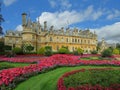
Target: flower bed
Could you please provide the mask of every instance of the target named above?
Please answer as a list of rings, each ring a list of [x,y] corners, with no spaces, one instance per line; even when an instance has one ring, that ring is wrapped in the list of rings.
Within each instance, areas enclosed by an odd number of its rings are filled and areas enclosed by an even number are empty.
[[[59,66],[70,66],[85,65],[115,65],[120,66],[120,61],[116,61],[112,60],[111,61],[105,60],[100,61],[94,60],[93,61],[87,60],[89,61],[85,60],[87,61],[81,60],[79,60],[80,56],[68,55],[62,55],[58,54],[47,58],[45,58],[39,61],[38,64],[35,64],[19,68],[15,68],[4,70],[3,69],[0,73],[0,83],[1,89],[5,84],[5,87],[12,87],[10,86],[14,87],[18,80],[19,82],[21,79],[24,80],[30,76],[35,75],[38,73],[40,73],[47,69],[53,68]]]
[[[105,69],[88,69],[90,70],[82,69],[73,71],[66,73],[59,78],[57,86],[58,88],[58,90],[119,90],[120,88],[120,83],[119,78],[120,80],[119,75],[120,69],[114,70],[116,69],[107,68],[103,68]],[[113,76],[117,76],[118,77],[111,77]],[[116,74],[117,72],[117,75]]]
[[[25,63],[36,63],[40,60],[46,57],[38,55],[17,55],[19,56],[9,58],[9,57],[2,56],[0,57],[0,61],[8,62],[12,62]]]
[[[12,62],[25,63],[36,63],[40,61],[41,59],[46,58],[45,56],[41,55],[37,54],[39,55],[35,54],[30,54],[26,55],[18,55],[15,57],[11,57],[11,58],[3,56],[0,56],[0,61],[7,62]],[[66,55],[64,56],[72,56],[81,58],[82,56],[82,58],[86,57],[97,56],[101,56],[98,54],[87,54],[75,56],[71,54],[65,54],[62,56]],[[57,56],[61,54],[55,54],[57,55],[53,55],[53,56]]]
[[[113,55],[113,57],[120,57],[120,55]]]

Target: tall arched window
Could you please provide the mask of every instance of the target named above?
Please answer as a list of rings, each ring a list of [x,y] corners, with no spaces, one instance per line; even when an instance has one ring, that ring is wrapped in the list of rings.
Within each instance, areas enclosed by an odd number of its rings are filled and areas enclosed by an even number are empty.
[[[68,42],[68,38],[66,38],[66,42]]]
[[[57,45],[56,49],[59,50],[59,46]]]
[[[50,41],[52,41],[52,37],[50,37]]]

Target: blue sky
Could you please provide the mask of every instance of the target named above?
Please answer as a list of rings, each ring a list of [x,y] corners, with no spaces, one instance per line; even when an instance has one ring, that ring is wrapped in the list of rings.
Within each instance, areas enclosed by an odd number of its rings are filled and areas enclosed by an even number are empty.
[[[30,13],[31,20],[34,21],[35,21],[39,18],[40,23],[43,24],[44,20],[48,22],[48,27],[50,27],[52,25],[54,25],[55,29],[61,28],[62,26],[66,28],[68,26],[72,28],[76,27],[84,30],[88,28],[92,31],[96,31],[97,35],[98,33],[98,37],[100,40],[103,36],[108,42],[120,42],[120,4],[120,0],[2,0],[3,2],[2,8],[2,12],[1,12],[5,20],[5,21],[2,25],[4,29],[4,31],[9,30],[21,30],[21,15],[23,12]]]

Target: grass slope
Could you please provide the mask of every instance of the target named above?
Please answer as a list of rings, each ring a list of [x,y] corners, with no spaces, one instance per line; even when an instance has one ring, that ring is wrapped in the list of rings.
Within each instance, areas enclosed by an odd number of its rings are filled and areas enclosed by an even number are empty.
[[[77,66],[75,67],[64,67],[58,68],[54,70],[50,71],[46,73],[40,74],[36,76],[32,77],[25,81],[21,83],[17,86],[15,90],[57,90],[57,82],[60,76],[64,74],[65,72],[69,72],[70,71],[79,69],[83,68],[87,68],[85,69],[90,68],[100,68],[109,67],[116,68],[120,68],[120,67],[105,66]]]

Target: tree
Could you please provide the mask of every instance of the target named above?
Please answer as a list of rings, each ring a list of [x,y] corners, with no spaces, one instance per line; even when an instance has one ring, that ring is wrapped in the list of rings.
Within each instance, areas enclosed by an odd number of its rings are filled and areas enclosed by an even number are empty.
[[[119,49],[113,49],[113,54],[119,54]]]
[[[112,50],[110,49],[105,49],[102,53],[102,57],[108,57],[112,56]]]
[[[116,49],[117,47],[120,51],[120,43],[117,43],[116,45]]]
[[[0,54],[4,54],[4,42],[0,42]]]
[[[11,51],[12,50],[12,46],[6,45],[4,47],[5,52],[6,51]]]
[[[0,35],[3,35],[3,30],[2,32],[3,29],[1,25],[3,21],[4,23],[4,19],[1,13],[0,14]],[[0,13],[1,11],[1,5],[2,3],[0,1]]]

